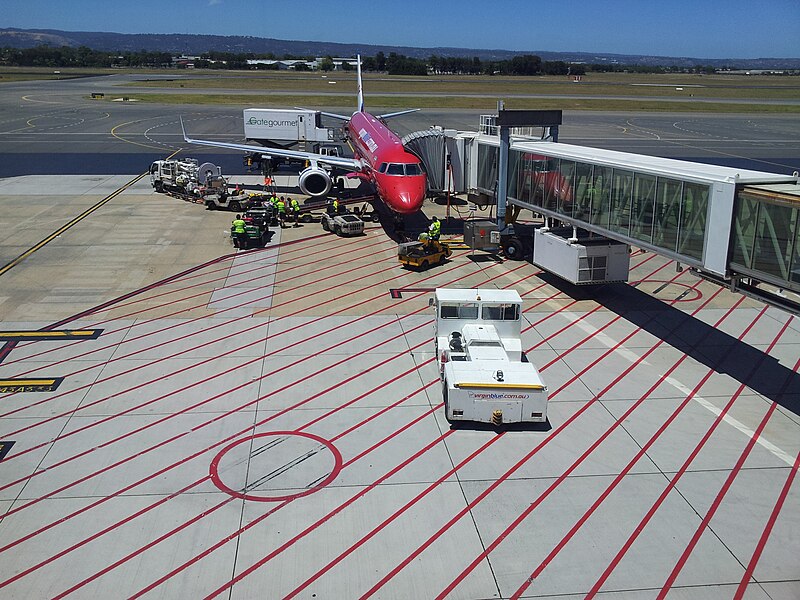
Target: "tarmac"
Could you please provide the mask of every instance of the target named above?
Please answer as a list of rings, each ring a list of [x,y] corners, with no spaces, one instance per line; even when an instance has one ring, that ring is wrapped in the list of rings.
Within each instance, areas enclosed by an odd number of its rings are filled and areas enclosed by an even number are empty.
[[[229,240],[230,214],[155,193],[148,180],[137,175],[61,175],[0,178],[0,327],[5,332],[35,332],[47,340],[6,342],[0,351],[0,379],[36,379],[40,390],[0,394],[0,598],[122,597],[175,598],[568,598],[795,599],[800,597],[800,492],[795,479],[800,461],[800,323],[797,318],[679,271],[674,261],[633,248],[629,282],[590,288],[570,286],[524,262],[460,249],[442,266],[419,272],[400,267],[390,229],[369,222],[363,236],[342,239],[312,223],[275,231],[265,248],[236,252]],[[549,387],[548,426],[452,426],[444,419],[428,299],[436,287],[514,288],[524,298],[523,347]],[[447,208],[429,200],[410,233]],[[443,237],[456,233],[467,203],[455,204]],[[774,163],[776,145],[762,146],[747,158]],[[96,336],[69,340],[54,338],[57,330]],[[252,175],[232,177],[255,188]]]
[[[216,594],[232,597],[432,597],[440,593],[460,598],[583,596],[594,587],[636,598],[653,598],[663,586],[682,597],[731,597],[745,574],[747,597],[791,598],[797,594],[797,490],[790,486],[800,449],[797,410],[798,322],[790,316],[696,279],[659,256],[634,252],[631,282],[589,291],[557,283],[530,264],[457,251],[445,266],[417,273],[399,267],[395,244],[376,223],[361,237],[347,239],[324,233],[317,223],[277,230],[265,249],[234,253],[226,233],[231,215],[153,193],[147,180],[140,180],[3,275],[3,330],[103,329],[97,340],[24,342],[13,348],[0,366],[0,377],[64,377],[57,391],[2,394],[2,439],[15,442],[2,462],[2,596],[31,598],[104,596],[197,597]],[[515,288],[525,298],[524,346],[550,388],[547,428],[450,427],[443,417],[431,336],[430,290],[445,286]],[[60,192],[29,203],[14,216],[12,253],[38,242],[53,225],[125,185],[123,178],[61,177]],[[18,192],[12,179],[0,185],[4,201]],[[23,185],[47,189],[46,180]]]

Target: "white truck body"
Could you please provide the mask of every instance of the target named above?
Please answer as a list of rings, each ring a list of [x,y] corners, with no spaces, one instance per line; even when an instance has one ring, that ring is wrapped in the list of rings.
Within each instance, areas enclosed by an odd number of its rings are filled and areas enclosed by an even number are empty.
[[[151,184],[157,191],[173,188],[179,188],[183,189],[192,184],[197,184],[198,180],[198,176],[199,164],[197,159],[188,158],[183,160],[171,159],[173,160],[158,160],[152,163],[149,169]]]
[[[326,231],[331,231],[340,236],[362,235],[364,231],[364,222],[359,216],[352,213],[347,213],[332,215],[325,213],[321,216],[321,222],[322,228]]]
[[[459,289],[440,288],[435,291],[434,304],[436,311],[435,349],[439,359],[446,418],[450,421],[471,421],[491,423],[546,422],[548,391],[534,365],[528,362],[521,348],[521,320],[522,300],[515,290]]]
[[[316,143],[333,141],[334,137],[332,129],[321,127],[321,119],[319,111],[292,109],[268,109],[250,108],[243,111],[245,139],[256,140],[286,142],[312,142]]]

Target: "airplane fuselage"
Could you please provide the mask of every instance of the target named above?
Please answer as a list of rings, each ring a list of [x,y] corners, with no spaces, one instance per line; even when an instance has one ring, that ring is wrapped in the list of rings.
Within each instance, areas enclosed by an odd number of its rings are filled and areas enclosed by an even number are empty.
[[[419,159],[405,149],[399,137],[376,117],[364,111],[356,111],[347,123],[348,135],[356,157],[363,162],[363,176],[373,182],[380,197],[390,209],[400,214],[409,214],[417,212],[421,207],[425,197],[426,187],[426,177]]]

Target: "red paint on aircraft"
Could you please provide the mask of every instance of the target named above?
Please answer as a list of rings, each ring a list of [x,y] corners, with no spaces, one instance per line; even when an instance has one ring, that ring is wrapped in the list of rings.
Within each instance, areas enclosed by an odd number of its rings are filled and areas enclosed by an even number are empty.
[[[378,118],[364,111],[356,111],[347,123],[347,131],[356,157],[364,162],[362,176],[373,183],[379,196],[390,209],[400,214],[409,214],[419,211],[425,198],[426,184],[426,176],[419,160],[416,156],[405,149],[399,137]]]

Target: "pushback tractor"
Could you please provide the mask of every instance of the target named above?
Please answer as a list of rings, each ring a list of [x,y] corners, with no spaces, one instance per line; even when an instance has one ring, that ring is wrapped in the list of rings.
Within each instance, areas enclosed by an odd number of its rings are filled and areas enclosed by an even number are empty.
[[[431,303],[436,309],[435,330],[435,349],[439,364],[446,419],[451,422],[468,421],[491,423],[498,426],[504,423],[534,422],[544,423],[547,419],[548,390],[534,365],[528,361],[522,349],[521,337],[522,301],[516,290],[470,289],[438,288]]]

